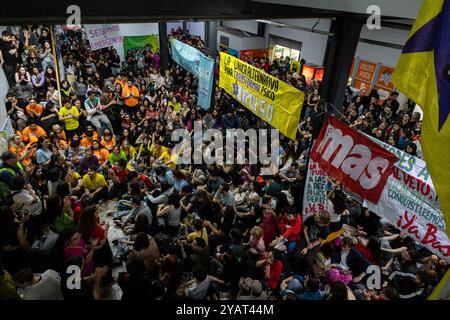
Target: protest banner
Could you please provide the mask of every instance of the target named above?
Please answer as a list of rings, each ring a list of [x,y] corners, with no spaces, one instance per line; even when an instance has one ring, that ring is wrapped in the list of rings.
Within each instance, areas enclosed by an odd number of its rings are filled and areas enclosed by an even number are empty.
[[[195,75],[199,76],[198,87],[198,103],[202,108],[206,109],[210,108],[212,93],[214,74],[214,60],[206,56],[198,50],[175,39],[171,39],[171,48],[173,60],[185,69]]]
[[[315,213],[326,209],[327,195],[327,188],[328,176],[324,170],[320,168],[319,164],[310,159],[309,161],[303,200],[303,220]]]
[[[328,174],[342,183],[344,187],[364,198],[378,204],[381,193],[392,170],[396,156],[382,148],[364,135],[333,117],[328,115],[325,121],[320,134],[313,149],[312,148],[310,157],[319,164]]]
[[[113,44],[123,43],[123,39],[120,32],[120,28],[118,24],[102,24],[100,25],[85,25],[85,30],[92,50],[96,50],[111,46],[115,45]]]
[[[126,54],[129,50],[134,51],[137,49],[143,50],[141,49],[149,48],[150,52],[154,53],[158,50],[159,46],[159,37],[156,33],[152,35],[138,36],[125,36],[123,41],[124,49],[124,53]]]
[[[416,241],[437,255],[449,262],[450,262],[450,241],[446,233],[445,222],[440,207],[436,192],[424,161],[398,149],[377,140],[376,143],[393,153],[397,155],[398,159],[390,176],[388,177],[386,185],[377,204],[368,201],[364,201],[364,206],[383,218]]]
[[[220,70],[219,87],[224,89],[230,95],[263,120],[278,130],[285,136],[295,141],[300,115],[304,100],[304,95],[301,91],[262,71],[228,54],[220,52]]]

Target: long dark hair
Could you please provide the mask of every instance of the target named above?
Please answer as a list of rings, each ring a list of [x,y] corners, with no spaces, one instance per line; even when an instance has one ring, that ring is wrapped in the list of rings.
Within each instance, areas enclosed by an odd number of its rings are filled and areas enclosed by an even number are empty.
[[[92,205],[84,208],[81,211],[77,229],[82,235],[82,236],[85,240],[89,240],[90,238],[91,233],[95,227],[97,223],[96,218],[96,213],[97,207],[96,205]]]

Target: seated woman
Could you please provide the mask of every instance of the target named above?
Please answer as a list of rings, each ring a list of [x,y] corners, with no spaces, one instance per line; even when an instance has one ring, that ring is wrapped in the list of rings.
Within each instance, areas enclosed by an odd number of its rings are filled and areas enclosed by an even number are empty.
[[[170,235],[174,235],[178,234],[180,223],[181,212],[180,201],[180,197],[178,193],[174,193],[169,196],[167,205],[162,205],[159,207],[156,215],[158,219],[158,226],[166,233]]]
[[[126,160],[129,161],[134,157],[136,153],[136,149],[132,146],[128,140],[123,140],[122,144],[121,145],[120,150],[126,156]]]
[[[102,284],[106,285],[112,282],[113,279],[110,267],[112,263],[112,252],[107,237],[107,233],[109,228],[109,224],[102,226],[100,223],[98,207],[94,205],[83,208],[80,214],[80,218],[78,223],[77,230],[81,235],[83,241],[92,247],[96,247],[93,258],[94,267],[108,267],[109,269],[107,275],[102,280]]]
[[[109,164],[110,166],[114,165],[120,161],[121,159],[125,161],[127,161],[127,157],[125,153],[125,152],[122,151],[118,145],[114,146],[112,151],[109,155]]]
[[[103,136],[100,143],[105,148],[111,153],[113,150],[117,143],[117,141],[115,135],[113,135],[111,130],[109,128],[105,128]]]
[[[261,275],[264,280],[264,282],[271,290],[275,290],[278,286],[281,278],[281,274],[283,269],[283,264],[281,260],[282,256],[282,252],[278,250],[274,249],[268,252],[263,256],[260,259],[256,264],[256,268],[261,269]]]
[[[93,155],[97,157],[98,159],[99,165],[104,168],[108,165],[109,157],[109,151],[101,145],[99,141],[98,140],[94,140],[92,143],[92,147]]]
[[[83,277],[89,276],[93,274],[94,270],[94,263],[93,258],[95,251],[102,247],[98,244],[98,239],[94,239],[89,245],[83,238],[81,232],[74,232],[64,244],[64,261],[67,261],[75,257],[79,257],[82,258],[81,275]]]

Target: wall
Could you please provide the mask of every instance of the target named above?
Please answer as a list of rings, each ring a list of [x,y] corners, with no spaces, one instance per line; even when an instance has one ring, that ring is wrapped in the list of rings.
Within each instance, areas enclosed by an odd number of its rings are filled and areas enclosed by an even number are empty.
[[[167,22],[167,34],[169,34],[172,28],[173,29],[176,31],[180,26],[182,29],[182,21],[176,21],[174,22]]]
[[[226,33],[228,32],[221,30],[220,32],[218,29],[217,38],[217,45],[220,46],[220,36],[222,35],[229,38],[229,48],[231,48],[238,51],[243,50],[259,49],[266,48],[266,39],[262,37],[240,37],[232,34]]]
[[[256,0],[254,1],[297,6],[301,6],[313,8],[361,13],[366,13],[367,6],[376,5],[380,6],[383,16],[395,17],[412,19],[416,19],[422,0],[345,0]]]
[[[370,60],[381,63],[388,66],[395,67],[402,51],[401,49],[392,48],[360,42],[359,41],[355,57],[359,57],[364,60]],[[361,33],[361,38],[386,42],[403,46],[408,38],[409,32],[410,31],[390,28],[383,28],[379,30],[370,30],[364,26]]]
[[[238,21],[223,21],[223,26],[224,26],[236,29],[241,30],[255,34],[257,34],[258,30],[258,22],[251,20],[240,20]]]
[[[300,30],[287,27],[279,27],[272,24],[266,24],[266,29],[265,33],[267,40],[267,44],[268,46],[269,36],[272,35],[284,38],[302,43],[301,58],[305,59],[307,63],[313,63],[322,66],[327,43],[328,36],[320,34]],[[313,27],[317,20],[318,19],[278,19],[273,21],[287,24],[309,28]],[[332,21],[328,19],[320,19],[319,23],[315,28],[319,30],[328,32]]]
[[[205,40],[205,22],[187,22],[186,25],[187,31],[188,29],[191,35],[200,36],[202,40]]]

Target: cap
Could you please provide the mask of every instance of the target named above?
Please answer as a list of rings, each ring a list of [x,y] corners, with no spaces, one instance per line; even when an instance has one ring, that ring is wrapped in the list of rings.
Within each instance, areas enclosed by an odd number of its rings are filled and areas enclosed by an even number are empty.
[[[12,152],[8,151],[6,151],[2,153],[1,158],[2,161],[6,161],[14,158],[17,158],[17,155]]]

